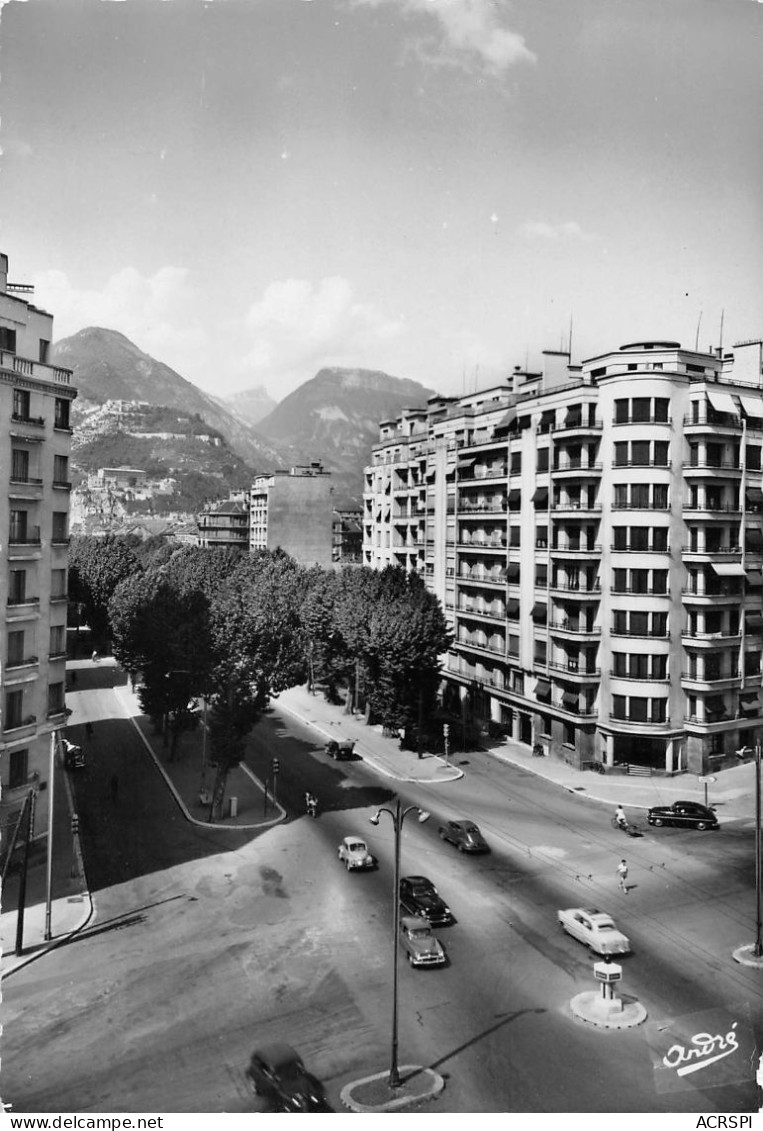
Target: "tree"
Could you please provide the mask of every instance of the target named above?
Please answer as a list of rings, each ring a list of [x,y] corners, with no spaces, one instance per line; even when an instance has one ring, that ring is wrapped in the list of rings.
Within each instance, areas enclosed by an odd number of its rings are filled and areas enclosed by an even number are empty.
[[[306,667],[300,608],[303,583],[300,569],[290,558],[266,553],[244,557],[226,580],[210,606],[213,659],[209,721],[210,743],[217,765],[210,816],[221,812],[229,773],[244,757],[246,738],[273,695],[304,680]]]
[[[108,634],[109,626],[108,606],[111,598],[118,585],[125,579],[141,572],[142,567],[136,555],[124,539],[111,535],[101,539],[90,537],[72,537],[69,556],[69,597],[83,606],[87,622],[94,637],[104,641]]]

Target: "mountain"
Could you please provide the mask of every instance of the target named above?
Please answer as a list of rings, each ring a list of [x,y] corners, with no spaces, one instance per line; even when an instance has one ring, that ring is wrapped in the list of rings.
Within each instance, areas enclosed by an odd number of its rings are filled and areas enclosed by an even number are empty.
[[[412,380],[397,378],[380,371],[344,368],[324,368],[282,401],[258,425],[258,431],[282,447],[288,445],[292,462],[322,461],[325,469],[333,473],[338,506],[360,506],[363,489],[363,470],[370,462],[372,445],[379,441],[379,422],[396,416],[405,408],[423,407],[433,391]]]
[[[165,364],[151,358],[120,332],[98,327],[89,327],[53,344],[51,362],[73,370],[73,382],[80,392],[75,405],[75,426],[79,415],[93,407],[111,400],[142,402],[176,408],[187,414],[198,414],[208,425],[220,432],[232,449],[257,470],[281,465],[282,455],[215,398],[205,393]]]
[[[271,397],[263,387],[257,386],[218,399],[220,403],[230,412],[250,425],[255,426],[273,410],[278,402]]]

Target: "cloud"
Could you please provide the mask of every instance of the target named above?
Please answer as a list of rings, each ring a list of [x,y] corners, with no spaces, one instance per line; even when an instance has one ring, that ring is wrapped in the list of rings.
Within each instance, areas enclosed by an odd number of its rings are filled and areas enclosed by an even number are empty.
[[[352,5],[376,7],[393,4],[411,16],[423,16],[436,25],[438,40],[435,51],[426,53],[427,61],[458,66],[476,59],[491,74],[499,76],[517,63],[536,62],[536,55],[526,46],[523,36],[505,26],[499,16],[509,7],[505,0],[351,0]]]
[[[569,221],[557,224],[553,224],[543,221],[528,221],[521,225],[518,230],[520,235],[528,239],[535,239],[551,241],[573,240],[588,241],[596,238],[593,234],[585,232],[577,222]]]
[[[182,375],[198,360],[198,352],[209,345],[202,318],[194,318],[193,311],[198,305],[198,297],[189,284],[187,268],[164,266],[150,276],[144,276],[135,268],[127,267],[112,275],[100,290],[76,288],[63,271],[51,270],[34,276],[35,304],[53,313],[56,340],[68,336],[88,326],[98,326],[122,332],[141,349],[180,371]]]
[[[273,395],[284,395],[284,386],[294,387],[313,376],[316,370],[325,365],[372,365],[377,368],[386,350],[401,337],[404,327],[403,320],[389,317],[372,305],[355,300],[351,283],[347,279],[335,276],[321,279],[318,283],[294,278],[272,282],[249,310],[245,319],[251,342],[242,367],[253,381],[267,381]]]

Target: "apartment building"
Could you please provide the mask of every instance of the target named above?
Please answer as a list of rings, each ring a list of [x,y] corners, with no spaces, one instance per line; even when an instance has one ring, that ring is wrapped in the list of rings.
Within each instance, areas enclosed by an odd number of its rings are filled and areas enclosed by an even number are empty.
[[[758,339],[702,354],[668,341],[636,342],[573,366],[563,352],[545,353],[542,373],[516,371],[506,384],[461,398],[438,398],[383,424],[365,476],[363,562],[379,569],[389,562],[419,571],[442,602],[456,638],[445,663],[446,701],[480,721],[581,768],[593,761],[651,771],[708,773],[754,742],[760,724],[763,635],[763,344]]]
[[[316,462],[257,476],[250,491],[250,550],[281,548],[299,563],[306,566],[319,565],[330,569],[332,562],[333,525],[333,491],[330,473],[324,471],[321,462]]]
[[[204,547],[235,548],[245,551],[249,548],[249,500],[247,492],[241,492],[232,498],[212,504],[199,514],[197,521],[198,527],[198,544]]]
[[[8,257],[0,253],[0,410],[7,441],[0,446],[0,483],[5,485],[0,495],[0,531],[6,532],[0,541],[0,609],[4,610],[5,630],[0,659],[0,824],[5,831],[11,829],[30,793],[34,801],[34,836],[44,835],[46,828],[51,735],[66,724],[65,688],[69,503],[70,406],[77,392],[70,384],[71,371],[48,363],[53,317],[27,301],[32,288],[8,283]]]

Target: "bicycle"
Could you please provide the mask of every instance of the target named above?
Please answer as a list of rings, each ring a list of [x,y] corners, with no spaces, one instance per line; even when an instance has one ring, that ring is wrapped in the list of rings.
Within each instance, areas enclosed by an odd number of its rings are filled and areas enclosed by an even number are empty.
[[[643,827],[635,823],[630,822],[622,823],[612,816],[611,820],[611,824],[613,828],[626,832],[630,837],[642,837],[644,832]]]

